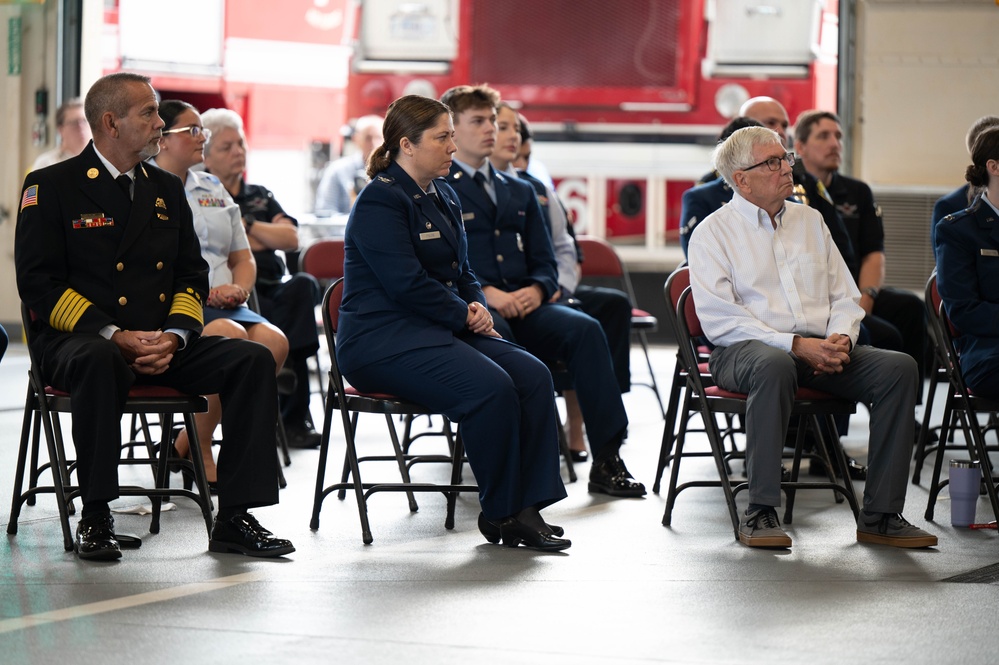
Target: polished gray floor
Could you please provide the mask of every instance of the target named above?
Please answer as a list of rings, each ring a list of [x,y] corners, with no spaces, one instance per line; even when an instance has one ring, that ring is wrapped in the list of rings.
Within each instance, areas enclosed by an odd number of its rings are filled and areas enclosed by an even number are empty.
[[[179,500],[176,511],[165,513],[160,534],[147,534],[148,517],[119,514],[118,527],[144,536],[144,546],[116,563],[83,563],[64,551],[51,497],[23,510],[18,534],[0,540],[0,663],[104,662],[285,663],[773,663],[995,663],[999,590],[995,584],[956,584],[941,580],[999,562],[998,533],[951,528],[946,494],[940,501],[933,530],[942,541],[936,550],[906,551],[857,544],[851,512],[825,492],[798,493],[790,552],[752,551],[734,541],[719,489],[693,489],[680,496],[671,529],[660,525],[665,498],[651,494],[642,500],[612,500],[588,495],[584,479],[568,487],[569,498],[545,512],[549,521],[565,526],[574,546],[565,554],[546,555],[488,545],[476,531],[477,502],[468,495],[459,500],[456,529],[444,530],[444,501],[439,495],[420,495],[420,511],[411,514],[402,495],[376,494],[370,507],[374,544],[362,545],[354,502],[327,499],[318,532],[308,529],[318,452],[295,451],[279,506],[255,511],[264,525],[293,540],[299,551],[281,561],[266,561],[207,553],[204,526],[193,504]],[[13,347],[0,368],[0,526],[7,526],[27,363],[23,348]],[[626,398],[632,433],[623,454],[633,472],[651,487],[663,423],[651,391],[637,386]],[[362,425],[362,447],[383,450],[384,423],[372,417]],[[906,516],[922,525],[926,487],[910,486]],[[847,447],[862,456],[866,432],[866,412],[854,419]],[[658,380],[667,382],[672,368],[673,349],[654,349]],[[709,461],[685,462],[684,477],[712,477]],[[442,478],[442,469],[422,466],[418,477]],[[643,379],[644,358],[634,355],[635,380]],[[342,454],[342,434],[335,429],[335,455]],[[138,506],[141,499],[119,500],[117,508]],[[992,519],[980,500],[979,520]]]

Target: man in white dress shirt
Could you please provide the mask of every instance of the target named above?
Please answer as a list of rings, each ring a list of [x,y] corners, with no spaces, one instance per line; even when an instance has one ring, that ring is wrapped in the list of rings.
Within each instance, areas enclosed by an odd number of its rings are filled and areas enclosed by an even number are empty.
[[[810,207],[786,201],[793,189],[793,154],[787,153],[777,133],[764,127],[748,127],[735,132],[715,150],[714,165],[734,192],[733,200],[703,221],[688,245],[692,290],[702,327],[715,348],[710,357],[710,373],[721,388],[748,394],[746,421],[749,506],[740,525],[739,541],[751,547],[791,547],[791,539],[779,525],[775,508],[780,505],[781,457],[796,388],[808,387],[867,404],[870,408],[869,474],[857,530],[857,541],[904,547],[935,547],[938,538],[912,525],[902,517],[912,445],[917,367],[911,356],[855,344],[864,312],[858,303],[861,296],[820,214]]]

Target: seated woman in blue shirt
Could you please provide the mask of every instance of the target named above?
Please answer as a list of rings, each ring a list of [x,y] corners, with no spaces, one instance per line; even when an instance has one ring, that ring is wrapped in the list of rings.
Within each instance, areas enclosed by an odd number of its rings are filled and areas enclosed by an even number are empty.
[[[281,330],[245,305],[256,278],[256,265],[248,243],[239,209],[216,176],[191,169],[202,162],[204,145],[209,135],[203,127],[197,109],[188,103],[177,100],[166,100],[160,104],[159,114],[165,123],[160,141],[160,152],[151,163],[180,177],[184,184],[203,258],[208,262],[210,290],[204,313],[205,326],[202,335],[246,339],[263,344],[271,351],[278,369],[282,367],[288,353],[288,342]],[[208,413],[196,415],[198,433],[202,446],[207,478],[212,485],[216,479],[216,468],[209,443],[220,420],[222,407],[217,395],[210,395]],[[174,454],[185,458],[190,450],[185,430],[177,436]]]
[[[344,291],[337,342],[337,360],[348,381],[359,390],[394,394],[438,411],[457,423],[478,485],[481,509],[478,526],[487,540],[514,547],[522,543],[533,550],[556,551],[570,547],[560,528],[547,524],[538,511],[566,496],[560,473],[552,380],[547,367],[520,347],[498,338],[480,286],[468,265],[467,244],[457,197],[446,181],[455,149],[452,118],[448,106],[427,97],[409,95],[396,100],[389,108],[383,127],[385,142],[370,155],[367,172],[372,181],[359,193],[345,231]]]

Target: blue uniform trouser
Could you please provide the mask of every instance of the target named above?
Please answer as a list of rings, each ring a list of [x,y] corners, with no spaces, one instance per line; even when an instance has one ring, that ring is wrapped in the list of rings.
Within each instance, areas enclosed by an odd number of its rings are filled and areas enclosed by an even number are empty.
[[[616,378],[606,337],[599,323],[594,318],[565,305],[545,304],[522,319],[503,319],[496,310],[491,310],[496,330],[505,338],[514,341],[545,362],[561,361],[566,364],[576,393],[590,445],[596,458],[615,452],[628,425],[628,419]]]
[[[470,465],[479,488],[480,505],[487,519],[496,520],[511,516],[528,507],[543,508],[565,497],[566,492],[561,479],[552,378],[545,365],[516,345],[479,335],[464,334],[455,338],[453,344],[415,349],[366,365],[346,375],[352,385],[361,391],[390,393],[418,403],[447,417],[458,425]]]

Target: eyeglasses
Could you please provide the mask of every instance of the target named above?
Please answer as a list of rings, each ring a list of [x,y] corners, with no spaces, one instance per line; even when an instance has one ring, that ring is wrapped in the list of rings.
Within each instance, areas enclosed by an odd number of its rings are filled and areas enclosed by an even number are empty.
[[[786,152],[782,157],[775,156],[740,170],[745,171],[754,169],[765,164],[770,171],[779,171],[781,168],[781,162],[786,161],[789,166],[793,167],[796,161],[794,153],[790,152]]]
[[[206,128],[194,125],[184,127],[176,128],[168,130],[165,130],[161,133],[165,135],[169,134],[188,133],[195,139],[202,135],[205,141],[210,140],[212,134],[211,130]]]

